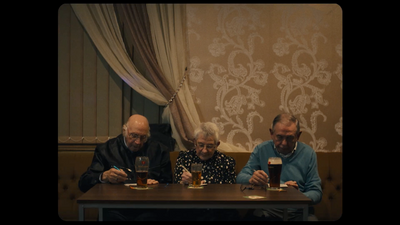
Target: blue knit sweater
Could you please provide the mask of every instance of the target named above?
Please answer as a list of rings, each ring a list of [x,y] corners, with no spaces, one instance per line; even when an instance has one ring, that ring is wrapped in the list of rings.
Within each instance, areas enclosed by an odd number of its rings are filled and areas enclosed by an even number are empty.
[[[281,184],[291,180],[297,182],[300,191],[305,195],[312,200],[313,204],[319,203],[322,199],[321,180],[318,173],[316,153],[314,151],[311,147],[301,142],[297,142],[297,147],[295,152],[290,157],[286,158],[281,157],[278,152],[274,148],[273,140],[269,140],[257,145],[250,156],[249,160],[245,166],[237,176],[236,183],[248,184],[254,170],[264,170],[269,175],[267,162],[269,157],[278,157],[282,158]]]

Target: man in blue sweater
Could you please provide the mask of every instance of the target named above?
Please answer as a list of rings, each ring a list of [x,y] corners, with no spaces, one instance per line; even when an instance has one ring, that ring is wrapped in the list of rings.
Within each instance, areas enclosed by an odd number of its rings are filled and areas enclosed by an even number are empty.
[[[316,204],[320,202],[322,198],[321,181],[318,173],[316,152],[309,146],[298,141],[301,134],[299,122],[293,115],[285,113],[279,115],[274,118],[270,132],[272,140],[266,141],[256,146],[245,166],[237,176],[236,182],[242,184],[267,185],[269,173],[268,170],[268,157],[280,157],[282,161],[281,184],[285,184],[294,187],[300,191],[306,196],[312,200],[312,204]],[[283,216],[283,209],[256,209],[250,219],[273,220],[281,220]],[[288,208],[289,220],[302,220],[302,209]],[[317,220],[313,213],[313,207],[309,207],[309,220]]]

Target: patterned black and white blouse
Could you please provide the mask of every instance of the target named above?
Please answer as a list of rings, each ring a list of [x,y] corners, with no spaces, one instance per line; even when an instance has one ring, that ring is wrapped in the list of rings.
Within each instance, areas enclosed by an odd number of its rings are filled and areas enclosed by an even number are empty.
[[[181,151],[176,161],[174,177],[174,183],[179,183],[183,172],[183,168],[179,165],[182,165],[190,171],[192,163],[203,163],[202,171],[202,175],[201,180],[205,180],[206,183],[215,184],[232,184],[236,183],[236,179],[235,168],[236,163],[233,158],[222,153],[216,150],[211,158],[203,162],[196,154],[195,148],[190,150]]]

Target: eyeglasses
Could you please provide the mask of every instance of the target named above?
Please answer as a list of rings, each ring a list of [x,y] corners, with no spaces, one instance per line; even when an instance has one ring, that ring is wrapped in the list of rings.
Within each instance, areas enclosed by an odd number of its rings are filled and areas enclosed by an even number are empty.
[[[135,142],[139,137],[140,139],[140,141],[144,141],[147,140],[147,135],[139,135],[134,133],[130,133],[129,136],[133,139],[134,139]]]
[[[241,184],[240,189],[242,192],[247,189],[248,190],[261,189],[265,189],[266,191],[266,186],[256,186],[252,184],[249,184],[245,185]]]
[[[295,138],[295,136],[289,135],[291,136],[276,135],[275,137],[277,141],[283,141],[285,138],[287,142],[294,142]]]
[[[198,147],[201,149],[205,148],[203,147],[206,146],[206,149],[209,150],[213,150],[215,146],[216,145],[210,145],[212,144],[206,145],[203,143],[198,143]]]
[[[246,190],[246,189],[250,190],[254,190],[254,185],[250,184],[251,185],[245,185],[241,184],[240,189],[242,191]]]

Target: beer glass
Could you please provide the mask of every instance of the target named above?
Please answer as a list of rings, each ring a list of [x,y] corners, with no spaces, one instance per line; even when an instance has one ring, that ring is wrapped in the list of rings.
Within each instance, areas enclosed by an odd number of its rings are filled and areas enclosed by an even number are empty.
[[[277,157],[269,157],[268,159],[268,163],[269,179],[270,189],[279,189],[280,187],[280,181],[282,166],[282,162],[281,158]]]
[[[149,158],[146,156],[137,156],[135,160],[135,167],[137,179],[137,187],[140,188],[147,188],[147,182],[149,163]]]
[[[201,186],[202,167],[202,164],[200,163],[193,163],[191,166],[192,182],[193,187],[197,187]]]

